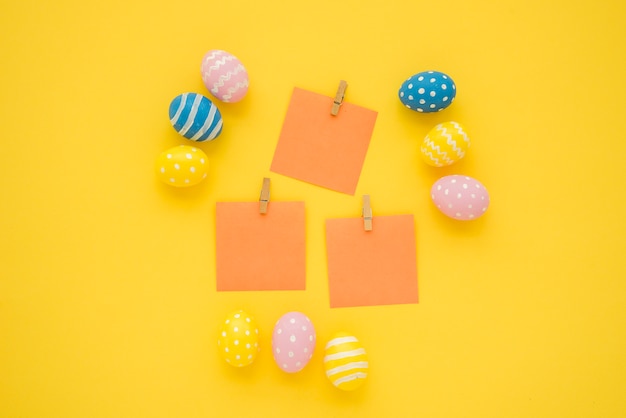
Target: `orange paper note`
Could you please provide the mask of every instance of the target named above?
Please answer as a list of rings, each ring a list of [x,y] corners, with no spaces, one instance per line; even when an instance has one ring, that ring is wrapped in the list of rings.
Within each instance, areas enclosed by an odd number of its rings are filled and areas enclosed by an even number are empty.
[[[343,101],[337,116],[331,116],[333,98],[298,88],[294,88],[271,166],[271,171],[340,192],[353,195],[356,189],[377,116],[377,112]]]
[[[363,218],[327,219],[326,224],[326,232],[330,302],[331,308],[344,307],[401,304],[418,303],[416,249],[414,219],[413,215],[402,215],[398,216],[378,216],[373,218],[373,231],[364,231]]]
[[[218,291],[285,290],[305,290],[305,209],[304,202],[270,202],[266,215],[259,213],[259,202],[218,202],[216,208],[216,274]]]

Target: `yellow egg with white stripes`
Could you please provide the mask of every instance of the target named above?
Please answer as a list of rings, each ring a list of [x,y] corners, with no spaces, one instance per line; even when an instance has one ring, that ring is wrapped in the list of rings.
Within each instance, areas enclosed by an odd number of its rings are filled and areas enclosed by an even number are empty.
[[[424,161],[429,165],[436,167],[441,167],[448,166],[458,161],[464,157],[470,145],[470,140],[463,126],[457,122],[452,121],[439,124],[429,131],[424,140],[421,147],[421,154]]]
[[[368,374],[369,365],[366,352],[362,345],[356,337],[344,332],[339,332],[334,335],[326,345],[325,349],[324,366],[325,372],[327,377],[335,387],[347,391],[355,390],[363,384]]]

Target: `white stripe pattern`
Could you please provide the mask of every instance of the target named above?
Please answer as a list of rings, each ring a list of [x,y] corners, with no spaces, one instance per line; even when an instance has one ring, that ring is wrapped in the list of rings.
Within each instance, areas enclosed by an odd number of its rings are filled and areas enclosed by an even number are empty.
[[[357,349],[348,351],[340,352],[334,354],[330,354],[325,356],[324,359],[325,362],[334,360],[343,359],[349,357],[366,354],[365,350],[364,348],[361,348]]]
[[[359,372],[353,374],[342,377],[334,381],[334,385],[338,386],[343,383],[358,379],[364,379],[368,376],[367,375],[366,373]]]
[[[347,371],[355,369],[368,369],[368,361],[361,361],[359,362],[353,362],[330,369],[326,371],[326,375],[329,377],[335,374],[341,373]]]
[[[220,119],[218,123],[211,133],[209,135],[207,138],[208,139],[214,139],[218,134],[222,128],[223,123],[223,119]]]
[[[217,110],[217,106],[211,106],[209,113],[202,128],[190,139],[195,140],[196,140],[203,136],[210,127],[213,122]]]
[[[187,100],[188,94],[187,95],[186,93],[182,95],[180,104],[175,114],[172,118],[171,121],[172,125],[174,125],[177,123],[180,116],[185,106]]]
[[[326,346],[325,348],[328,349],[331,347],[342,344],[347,343],[351,343],[358,342],[357,338],[352,336],[349,336],[345,337],[341,337],[335,338],[329,341]]]
[[[187,120],[185,124],[179,132],[180,134],[184,136],[191,127],[193,125],[202,97],[201,95],[196,95],[193,102],[191,110],[187,118]]]

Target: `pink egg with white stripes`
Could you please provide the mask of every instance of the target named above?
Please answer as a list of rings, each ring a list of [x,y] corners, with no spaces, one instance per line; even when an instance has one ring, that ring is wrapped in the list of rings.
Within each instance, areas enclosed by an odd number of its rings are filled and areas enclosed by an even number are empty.
[[[233,103],[242,100],[248,91],[249,83],[249,77],[246,69],[238,58],[228,52],[221,50],[210,50],[204,55],[201,66],[201,76],[206,87],[213,96],[222,101],[228,103]]]
[[[485,187],[477,180],[468,176],[458,175],[450,175],[441,178],[433,184],[431,191],[431,197],[434,203],[439,210],[446,215],[451,218],[464,221],[477,219],[483,215],[488,209],[490,202],[489,194]]]
[[[302,313],[293,311],[285,314],[277,321],[273,331],[272,342],[272,347],[273,357],[280,369],[288,373],[294,373],[303,369],[308,363],[313,356],[316,340],[316,334],[312,323],[308,317]]]

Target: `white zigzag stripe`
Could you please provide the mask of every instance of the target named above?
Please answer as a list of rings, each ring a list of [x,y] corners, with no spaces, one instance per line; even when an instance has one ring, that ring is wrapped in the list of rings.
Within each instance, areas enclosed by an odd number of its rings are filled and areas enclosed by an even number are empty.
[[[443,137],[447,138],[446,142],[447,144],[452,146],[453,150],[456,151],[457,149],[452,138],[452,134],[448,132],[446,128],[440,125],[437,125],[436,129],[440,132]]]
[[[223,55],[223,51],[219,50],[213,50],[210,55],[208,55],[205,59],[205,61],[209,61],[215,58],[215,57]]]
[[[218,94],[219,90],[219,88],[224,86],[225,82],[230,80],[233,74],[233,73],[230,72],[225,75],[220,75],[218,81],[215,82],[210,90],[213,94]]]
[[[440,167],[446,165],[450,165],[451,163],[449,159],[447,159],[445,160],[445,164],[440,161],[431,153],[433,152],[428,152],[425,150],[422,152],[434,162],[435,166]]]
[[[217,51],[213,51],[210,55],[205,58],[204,63],[207,64],[213,60],[217,59],[220,57],[225,57],[229,56],[225,54],[224,51],[216,50]]]
[[[449,139],[445,142],[449,145],[450,145],[460,159],[461,158],[464,156],[464,152],[459,148],[456,145],[456,141],[452,140],[453,139]]]
[[[184,136],[191,127],[193,125],[195,117],[197,113],[202,97],[201,95],[196,95],[190,112],[187,118],[187,120],[185,124],[179,132],[180,134]]]
[[[446,143],[451,146],[456,153],[459,158],[462,158],[466,153],[456,145],[456,141],[452,139],[452,134],[448,134],[446,128],[437,126],[438,130],[442,131],[442,135],[446,137],[447,139]],[[452,124],[456,129],[458,133],[462,136],[465,142],[468,142],[469,140],[467,136],[460,126],[456,122],[452,122]]]
[[[212,71],[217,70],[222,66],[226,64],[226,62],[231,61],[235,59],[235,57],[227,55],[222,57],[222,58],[215,61],[214,62],[207,70],[205,74],[207,75],[205,76],[210,76]]]
[[[428,135],[425,139],[425,143],[422,148],[422,152],[429,157],[438,165],[442,164],[438,157],[440,157],[446,164],[451,164],[453,161],[448,157],[447,152],[441,150],[440,146],[435,144]],[[430,148],[438,154],[436,158],[432,153],[427,150]]]
[[[228,89],[228,93],[223,96],[223,101],[227,102],[232,98],[233,94],[239,90],[240,88],[244,88],[248,87],[248,83],[247,80],[243,82],[238,82],[235,86],[231,87]]]
[[[208,129],[209,129],[211,124],[212,124],[217,110],[217,106],[211,106],[209,113],[202,127],[191,139],[193,140],[197,140],[205,134]]]
[[[468,143],[470,142],[469,138],[466,133],[459,124],[455,122],[451,122],[453,126],[457,129],[458,133],[462,136],[464,141]],[[468,145],[469,147],[469,144]]]
[[[433,161],[436,166],[441,166],[442,164],[437,158],[433,156],[432,152],[427,152],[425,148],[422,148],[422,152],[432,161]]]
[[[224,86],[226,81],[229,81],[233,75],[239,74],[241,71],[245,72],[245,67],[244,69],[243,65],[239,65],[231,72],[229,71],[228,73],[224,75],[220,75],[218,81],[216,81],[210,91],[216,94],[217,94],[219,90],[219,88]],[[206,79],[205,82],[207,81]]]

